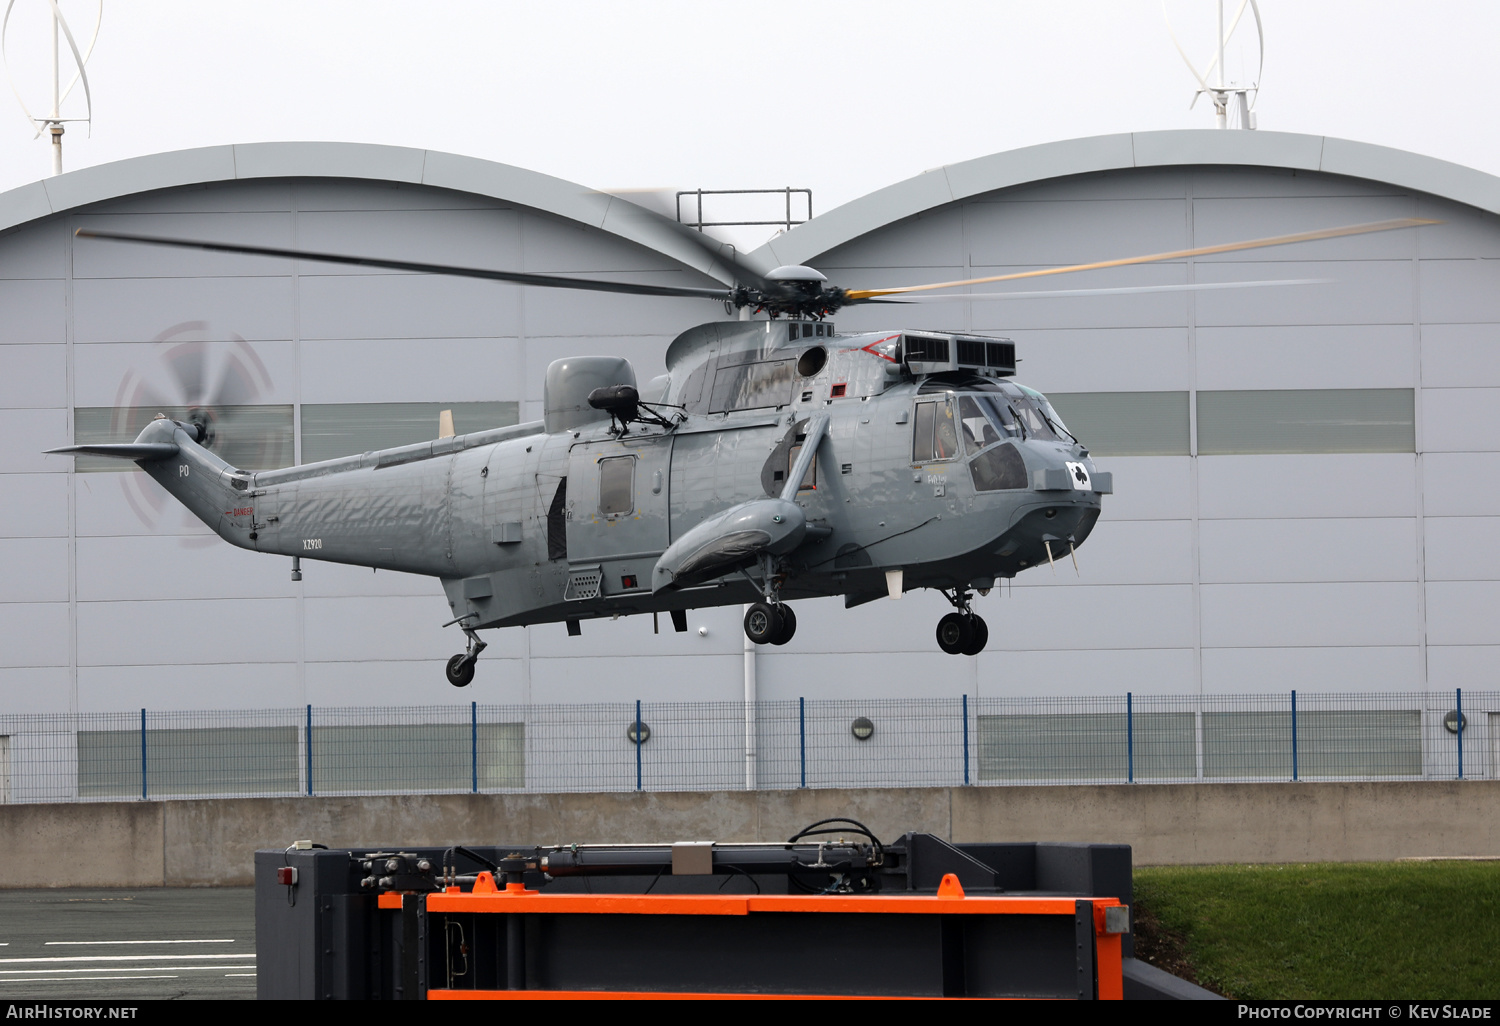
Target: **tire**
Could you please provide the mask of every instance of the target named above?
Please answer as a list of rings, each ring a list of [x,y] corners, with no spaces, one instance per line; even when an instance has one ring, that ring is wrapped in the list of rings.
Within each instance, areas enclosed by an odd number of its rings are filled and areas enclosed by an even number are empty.
[[[946,614],[939,622],[936,632],[937,641],[941,649],[946,653],[956,655],[962,654],[972,641],[973,627],[968,618],[957,612]]]
[[[776,607],[782,621],[782,629],[770,643],[779,646],[784,645],[791,640],[797,629],[797,620],[795,614],[789,605],[781,604]]]
[[[983,619],[976,614],[970,614],[971,639],[968,645],[962,650],[962,654],[970,656],[978,655],[986,646],[989,634],[987,625]]]
[[[475,661],[467,659],[464,653],[452,656],[446,665],[446,675],[449,683],[456,687],[467,687],[473,679],[475,672]]]
[[[771,643],[781,634],[784,628],[783,618],[777,608],[763,602],[756,602],[749,607],[744,619],[744,628],[746,636],[755,644],[759,645]]]

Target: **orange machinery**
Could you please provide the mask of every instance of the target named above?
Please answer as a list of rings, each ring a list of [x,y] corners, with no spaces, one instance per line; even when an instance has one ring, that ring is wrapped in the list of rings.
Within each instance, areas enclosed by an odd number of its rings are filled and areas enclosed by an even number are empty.
[[[262,998],[511,999],[665,997],[1008,998],[1117,999],[1140,990],[1141,968],[1130,955],[1131,851],[1123,844],[959,843],[917,832],[884,843],[858,821],[837,818],[813,824],[785,842],[699,842],[610,845],[490,845],[327,850],[310,842],[256,853],[257,991]]]
[[[500,888],[487,871],[468,892],[454,885],[439,894],[380,894],[379,908],[395,915],[425,916],[427,935],[445,940],[428,954],[426,997],[435,1000],[495,999],[1028,997],[1122,999],[1121,935],[1128,929],[1128,908],[1117,899],[966,894],[955,875],[946,874],[936,894],[782,895],[658,894],[551,894],[529,889],[519,880]]]

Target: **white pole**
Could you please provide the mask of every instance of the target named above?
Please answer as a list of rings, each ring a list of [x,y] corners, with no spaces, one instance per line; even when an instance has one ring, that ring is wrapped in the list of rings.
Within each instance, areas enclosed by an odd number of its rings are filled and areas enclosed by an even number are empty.
[[[743,641],[744,707],[744,748],[745,790],[756,791],[758,782],[757,765],[758,734],[757,711],[756,646],[746,634]],[[747,603],[743,611],[746,616],[750,608]]]
[[[1224,19],[1223,0],[1217,0],[1217,52],[1218,56],[1217,73],[1219,92],[1215,95],[1217,127],[1221,129],[1227,128],[1227,116],[1226,95],[1223,91],[1225,83],[1224,72]]]
[[[52,48],[52,106],[49,130],[52,137],[52,153],[53,175],[60,175],[62,171],[62,139],[63,127],[60,120],[60,92],[59,25],[56,13],[54,11],[51,24]]]
[[[1225,87],[1224,66],[1225,55],[1224,50],[1224,17],[1223,0],[1217,0],[1218,7],[1217,16],[1218,39],[1217,46],[1218,63],[1217,68],[1218,84],[1221,90]]]

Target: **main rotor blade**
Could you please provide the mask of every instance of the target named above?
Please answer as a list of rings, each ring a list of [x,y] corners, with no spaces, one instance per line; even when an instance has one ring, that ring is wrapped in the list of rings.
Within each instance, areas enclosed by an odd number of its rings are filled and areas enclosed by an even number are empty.
[[[948,295],[927,295],[913,296],[895,302],[926,303],[1072,297],[1164,293],[1283,286],[1291,286],[1332,283],[1333,279],[1287,279],[1283,280],[1266,280],[1134,286],[1088,289],[1043,290],[990,293],[964,293]],[[866,300],[863,302],[893,302],[890,300]]]
[[[763,289],[766,285],[765,276],[775,266],[766,260],[754,259],[734,245],[683,223],[674,210],[679,201],[678,189],[663,187],[639,189],[601,190],[601,195],[629,204],[633,212],[653,220],[658,227],[685,241],[731,272],[737,284]],[[610,216],[616,214],[616,208],[611,205]],[[708,273],[718,276],[711,268]]]
[[[74,231],[77,237],[160,245],[200,250],[310,260],[348,265],[484,279],[533,286],[665,297],[710,299],[721,301],[731,298],[732,290],[678,286],[651,285],[455,266],[215,242],[139,235],[83,228]]]
[[[1141,256],[940,283],[882,289],[848,290],[847,295],[854,299],[927,291],[1099,269],[1141,264],[1268,247],[1441,223],[1435,220],[1415,218],[1400,218],[1370,223],[1353,225]]]

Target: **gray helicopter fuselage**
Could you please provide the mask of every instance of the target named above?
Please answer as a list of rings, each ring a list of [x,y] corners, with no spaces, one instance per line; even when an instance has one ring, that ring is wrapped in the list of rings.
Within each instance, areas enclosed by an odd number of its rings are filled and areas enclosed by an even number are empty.
[[[794,337],[783,322],[728,322],[701,326],[678,338],[668,355],[669,378],[643,390],[667,423],[620,423],[593,409],[548,410],[548,420],[280,470],[246,474],[229,466],[194,441],[190,427],[159,419],[137,441],[176,443],[177,455],[141,465],[228,542],[255,551],[440,577],[455,618],[472,628],[535,624],[755,601],[761,590],[737,568],[707,580],[662,587],[658,563],[671,545],[694,527],[741,504],[782,496],[809,422],[824,414],[828,423],[794,500],[805,516],[806,536],[778,564],[781,598],[844,595],[849,606],[887,595],[889,571],[901,571],[900,588],[983,588],[1083,543],[1111,486],[1076,441],[1036,418],[1037,395],[995,377],[915,374],[898,350],[902,332]]]

